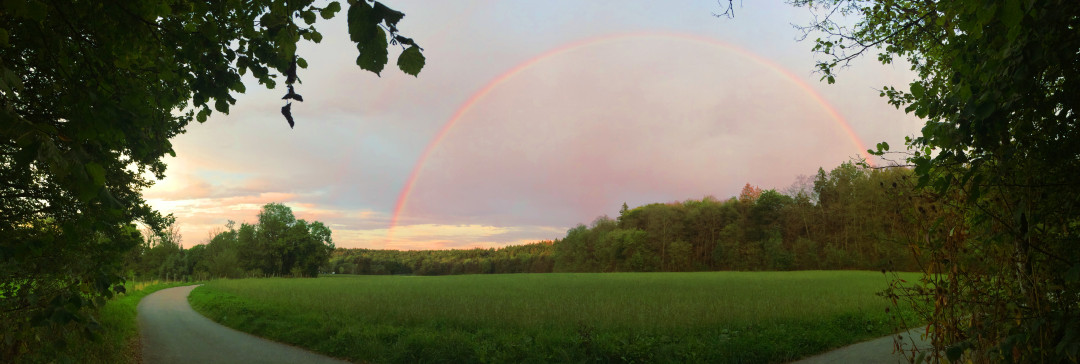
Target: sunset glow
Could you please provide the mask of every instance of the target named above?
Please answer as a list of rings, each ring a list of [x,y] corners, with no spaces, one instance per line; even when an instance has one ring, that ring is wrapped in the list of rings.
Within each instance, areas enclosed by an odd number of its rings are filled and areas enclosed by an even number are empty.
[[[494,79],[471,96],[442,127],[433,139],[425,148],[412,170],[399,195],[388,230],[387,241],[393,242],[395,230],[399,219],[408,202],[409,196],[416,181],[421,175],[425,162],[434,149],[438,146],[454,126],[466,114],[472,110],[474,105],[483,99],[500,85],[546,59],[579,49],[605,43],[653,38],[668,40],[686,41],[723,49],[760,64],[785,77],[804,92],[826,110],[835,122],[851,139],[857,153],[873,165],[873,159],[865,152],[867,148],[840,113],[809,85],[787,70],[776,64],[744,50],[713,39],[686,34],[654,32],[656,33],[637,33],[609,35],[573,43],[553,49],[512,68]]]
[[[312,66],[299,72],[304,103],[294,103],[295,129],[289,129],[278,110],[282,89],[266,90],[251,79],[229,116],[217,113],[173,140],[177,158],[166,158],[168,176],[144,193],[153,207],[176,216],[187,246],[204,243],[229,221],[253,222],[261,205],[277,201],[293,207],[298,218],[326,222],[338,247],[409,249],[485,248],[561,238],[569,228],[602,215],[614,216],[623,202],[632,205],[715,196],[721,200],[736,195],[745,183],[780,191],[821,166],[827,170],[851,158],[866,158],[867,143],[887,141],[895,145],[919,130],[920,122],[878,99],[876,88],[910,78],[905,66],[892,70],[853,64],[832,86],[818,81],[809,44],[793,40],[799,35],[788,26],[807,15],[780,2],[749,6],[734,20],[716,19],[712,3],[678,5],[643,2],[614,7],[574,3],[551,5],[476,1],[465,4],[395,1],[394,6],[407,14],[411,36],[424,47],[428,64],[418,78],[404,75],[390,64],[381,77],[359,70],[342,19],[333,19],[319,29],[326,37],[320,45],[303,44],[298,51]]]

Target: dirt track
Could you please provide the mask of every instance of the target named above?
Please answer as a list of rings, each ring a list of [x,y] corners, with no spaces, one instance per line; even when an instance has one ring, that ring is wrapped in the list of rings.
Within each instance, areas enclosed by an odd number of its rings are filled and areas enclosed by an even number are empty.
[[[138,323],[141,336],[142,356],[143,362],[148,364],[169,363],[331,363],[338,364],[347,362],[313,353],[294,347],[271,341],[234,330],[216,323],[195,312],[187,302],[187,295],[197,286],[187,286],[165,289],[151,294],[142,299],[138,306]]]

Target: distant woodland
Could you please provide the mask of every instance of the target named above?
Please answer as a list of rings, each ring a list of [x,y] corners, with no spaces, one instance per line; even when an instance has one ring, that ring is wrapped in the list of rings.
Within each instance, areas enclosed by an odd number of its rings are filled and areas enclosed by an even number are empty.
[[[631,208],[624,204],[618,217],[599,216],[588,225],[579,225],[569,230],[565,237],[551,241],[492,249],[404,251],[360,249],[334,249],[325,268],[327,272],[354,274],[408,274],[427,275],[542,272],[609,272],[852,269],[917,271],[916,251],[911,248],[916,221],[925,221],[938,209],[913,192],[912,169],[902,167],[869,168],[848,162],[828,171],[821,168],[815,176],[801,178],[785,191],[765,190],[747,184],[738,197],[722,200],[711,197],[668,203],[657,203]]]
[[[143,242],[127,253],[125,262],[132,277],[144,279],[183,280],[200,280],[212,278],[230,278],[275,276],[316,277],[325,264],[334,247],[331,237],[331,230],[319,221],[308,222],[302,219],[296,219],[290,207],[278,203],[264,205],[255,224],[242,223],[238,227],[231,220],[223,230],[219,231],[205,244],[196,245],[187,249],[183,248],[181,237],[172,221],[168,223],[169,228],[157,233],[145,231]]]

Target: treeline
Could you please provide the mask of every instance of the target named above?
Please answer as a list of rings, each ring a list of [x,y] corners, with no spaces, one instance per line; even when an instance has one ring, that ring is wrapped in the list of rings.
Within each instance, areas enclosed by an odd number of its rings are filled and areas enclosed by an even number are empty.
[[[141,279],[186,280],[197,280],[226,277],[230,278],[274,276],[315,277],[326,264],[334,247],[331,237],[331,230],[319,221],[308,222],[302,219],[296,219],[290,207],[278,203],[271,203],[263,206],[256,224],[243,223],[237,228],[231,220],[224,230],[215,234],[207,244],[196,245],[187,249],[182,248],[181,237],[173,224],[169,224],[170,228],[157,234],[146,233],[143,243],[128,253],[127,263],[132,274]]]
[[[915,226],[911,219],[917,214],[924,219],[927,212],[910,199],[913,172],[906,168],[865,168],[849,161],[826,173],[822,168],[814,177],[800,179],[788,191],[762,190],[747,184],[739,196],[724,200],[707,197],[700,200],[651,204],[630,209],[624,204],[617,218],[599,217],[589,225],[579,225],[569,230],[564,238],[549,242],[493,249],[410,251],[339,249],[333,253],[328,271],[358,274],[421,274],[425,275],[491,273],[544,272],[629,272],[666,271],[850,269],[918,270],[910,244]]]
[[[895,193],[906,184],[911,171],[903,168],[869,169],[846,163],[827,173],[820,169],[813,181],[795,186],[786,194],[771,190],[763,191],[748,184],[738,197],[722,201],[709,197],[704,199],[662,204],[652,204],[631,209],[624,207],[617,219],[600,217],[589,226],[580,225],[570,230],[565,238],[555,244],[555,271],[576,272],[748,270],[869,269],[916,270],[916,266],[906,240],[904,208],[908,203]]]
[[[523,273],[535,273],[552,272],[554,265],[552,241],[510,246],[499,248],[460,250],[433,250],[411,251],[360,249],[337,249],[332,253],[327,271],[345,274],[373,274],[377,275],[396,274],[435,275],[458,274]]]

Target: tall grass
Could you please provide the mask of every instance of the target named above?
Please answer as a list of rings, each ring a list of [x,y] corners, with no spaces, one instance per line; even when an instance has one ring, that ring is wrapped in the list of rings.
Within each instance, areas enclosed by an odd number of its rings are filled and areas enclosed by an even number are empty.
[[[396,276],[361,276],[308,279],[271,279],[212,281],[194,291],[189,298],[196,310],[228,326],[349,360],[381,362],[578,362],[582,361],[651,362],[776,362],[787,361],[868,338],[886,335],[893,329],[885,300],[874,294],[885,287],[886,279],[881,273],[842,271],[814,271],[810,272],[741,272],[481,275],[426,277]]]

